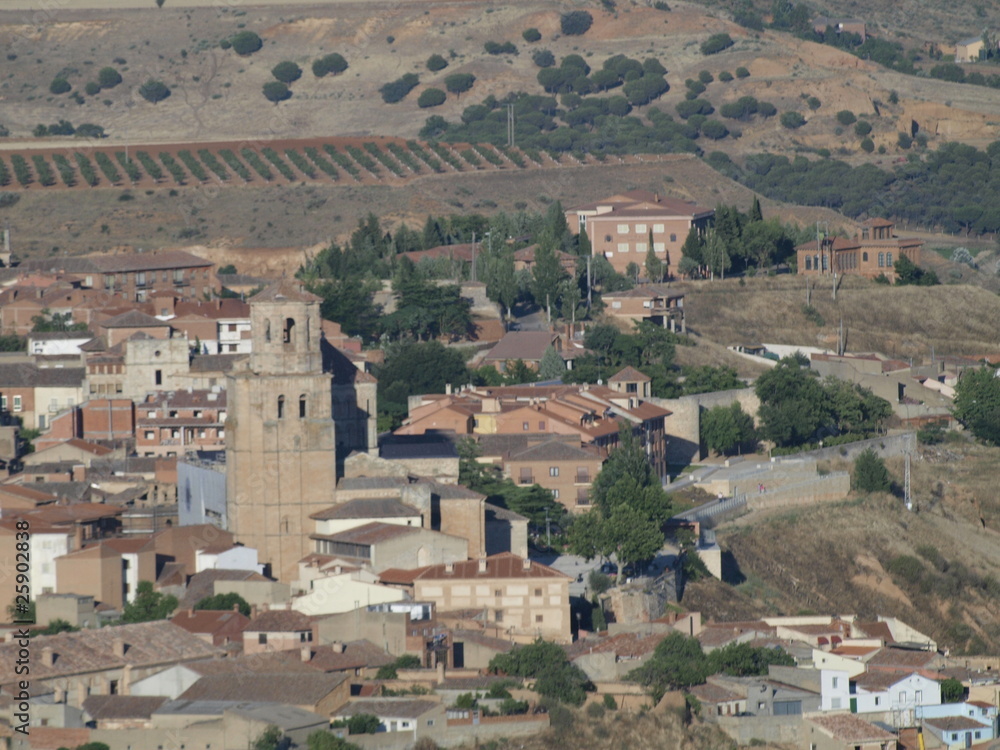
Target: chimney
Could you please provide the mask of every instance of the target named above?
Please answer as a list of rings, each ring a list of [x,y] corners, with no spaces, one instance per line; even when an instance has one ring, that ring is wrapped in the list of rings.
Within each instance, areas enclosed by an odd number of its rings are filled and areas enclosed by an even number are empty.
[[[331,644],[331,648],[333,652],[339,654],[344,653],[346,647],[344,643],[340,641],[336,641]]]
[[[481,574],[485,574],[487,571],[487,560],[484,558],[480,558],[478,561],[478,572]]]
[[[126,649],[126,645],[121,637],[116,637],[113,641],[113,652],[115,656],[119,658],[123,658],[125,654]]]
[[[311,648],[308,646],[303,646],[300,650],[300,657],[302,662],[307,663],[311,660],[312,656]]]
[[[187,614],[189,618],[193,618],[195,615],[195,611],[193,607],[187,609]],[[237,608],[237,605],[234,605],[234,609]]]
[[[339,565],[335,565],[334,570],[335,575],[339,575],[343,573],[343,569],[341,565],[337,564]]]
[[[254,619],[256,618],[258,613],[258,609],[256,604],[252,604],[251,607],[250,619]]]
[[[447,395],[452,395],[452,384],[448,382],[445,386],[446,394]]]
[[[239,613],[239,606],[238,604],[234,604],[231,611]]]
[[[44,666],[48,667],[52,667],[54,663],[55,657],[55,653],[51,647],[46,647],[42,649],[42,654],[41,661]]]
[[[58,704],[66,702],[66,692],[63,688],[55,687],[53,694],[53,701]]]
[[[454,563],[452,562],[447,562],[445,565],[445,573],[448,574],[453,574],[454,572]]]
[[[442,684],[445,680],[445,665],[444,661],[439,661],[436,666],[437,676],[436,680],[437,684]]]
[[[531,569],[531,562],[530,558],[526,557],[522,559],[522,570],[527,571]]]

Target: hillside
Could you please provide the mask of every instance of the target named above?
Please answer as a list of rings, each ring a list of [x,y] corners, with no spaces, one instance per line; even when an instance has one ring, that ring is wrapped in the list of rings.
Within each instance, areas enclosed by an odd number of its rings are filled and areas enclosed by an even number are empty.
[[[845,277],[834,302],[829,281],[812,281],[811,304],[824,322],[821,326],[805,315],[807,281],[804,277],[787,276],[755,279],[678,283],[676,288],[687,293],[685,304],[688,326],[707,338],[726,344],[763,342],[836,348],[839,322],[843,319],[848,352],[878,351],[894,357],[930,360],[930,354],[979,356],[1000,350],[1000,336],[994,322],[1000,314],[1000,297],[980,287],[965,285],[944,285],[933,287],[886,287],[855,277]]]
[[[682,602],[690,609],[701,610],[706,618],[735,619],[771,614],[820,613],[855,613],[863,617],[896,616],[938,640],[940,646],[966,653],[995,653],[1000,646],[1000,502],[996,501],[994,469],[1000,450],[956,443],[921,449],[912,464],[914,511],[908,513],[899,498],[887,495],[856,497],[841,503],[772,512],[762,517],[749,516],[718,529],[721,546],[731,555],[730,581],[743,581],[734,587],[712,580],[689,585]],[[887,462],[896,482],[902,482],[902,458]]]

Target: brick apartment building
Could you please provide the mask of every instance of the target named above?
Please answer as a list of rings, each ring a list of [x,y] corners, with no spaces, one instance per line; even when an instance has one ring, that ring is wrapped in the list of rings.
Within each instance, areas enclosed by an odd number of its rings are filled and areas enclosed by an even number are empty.
[[[530,485],[537,484],[551,491],[555,499],[572,512],[582,512],[590,508],[590,494],[593,481],[600,470],[604,459],[594,447],[581,447],[578,441],[565,441],[552,436],[547,440],[507,454],[502,458],[503,472],[519,485]]]
[[[136,407],[137,412],[135,437],[137,454],[141,456],[176,456],[195,451],[214,451],[225,450],[226,392],[220,388],[212,390],[158,392],[148,395],[145,401]]]
[[[642,267],[647,253],[651,233],[654,251],[658,258],[668,264],[670,269],[676,269],[680,261],[681,249],[691,228],[706,229],[714,219],[714,210],[674,198],[665,197],[651,191],[633,190],[568,209],[565,214],[570,231],[577,235],[584,228],[589,238],[593,255],[604,255],[618,272],[624,273],[630,262]]]
[[[895,280],[894,262],[904,255],[916,265],[920,265],[923,241],[913,238],[900,238],[895,236],[895,223],[886,219],[872,218],[860,224],[855,237],[850,239],[837,236],[830,236],[808,242],[796,247],[798,275],[816,276],[837,273],[859,275],[871,279],[883,275],[891,281]]]

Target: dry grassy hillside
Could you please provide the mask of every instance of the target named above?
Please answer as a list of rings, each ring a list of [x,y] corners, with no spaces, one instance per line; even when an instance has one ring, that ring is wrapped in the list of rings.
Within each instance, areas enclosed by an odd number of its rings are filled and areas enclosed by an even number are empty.
[[[715,581],[693,583],[685,593],[684,605],[718,619],[736,619],[766,614],[794,614],[801,611],[897,616],[935,638],[942,646],[960,650],[996,652],[1000,645],[1000,507],[995,494],[995,468],[1000,452],[993,448],[950,444],[943,447],[923,448],[911,468],[915,512],[908,512],[898,497],[883,495],[857,498],[841,503],[774,512],[758,518],[750,516],[720,529],[721,546],[733,555],[735,576],[746,579],[734,588]],[[902,483],[902,458],[888,463],[895,480]]]
[[[972,356],[996,352],[1000,347],[1000,334],[994,324],[1000,314],[1000,298],[984,289],[965,285],[945,285],[934,287],[886,287],[855,277],[845,277],[834,302],[829,282],[812,282],[811,304],[825,322],[820,327],[803,312],[807,297],[805,277],[788,276],[784,277],[747,279],[743,285],[737,280],[677,284],[677,288],[687,292],[685,303],[688,325],[703,336],[724,344],[763,342],[836,348],[839,322],[843,318],[848,352],[877,351],[900,358],[929,359],[931,354],[962,354]]]

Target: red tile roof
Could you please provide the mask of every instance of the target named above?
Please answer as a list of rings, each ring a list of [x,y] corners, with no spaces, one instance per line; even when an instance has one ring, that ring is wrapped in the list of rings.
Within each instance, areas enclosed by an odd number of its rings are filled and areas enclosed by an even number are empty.
[[[414,580],[435,580],[483,578],[490,579],[530,578],[534,579],[543,578],[567,579],[571,577],[551,567],[506,552],[485,558],[486,566],[485,573],[479,570],[479,560],[471,560],[454,563],[450,572],[445,564],[429,566],[420,569]],[[530,565],[525,567],[526,560]]]
[[[810,716],[807,720],[826,730],[833,738],[847,742],[858,743],[869,741],[883,742],[896,739],[894,735],[878,727],[851,714],[832,714],[823,716]]]
[[[295,610],[269,610],[258,614],[246,625],[245,632],[295,632],[311,630],[312,626],[312,618]]]

